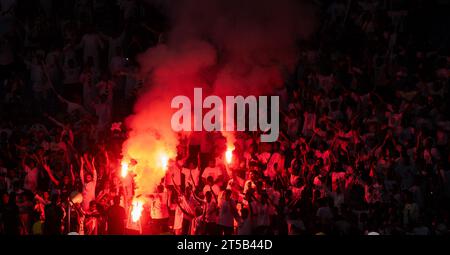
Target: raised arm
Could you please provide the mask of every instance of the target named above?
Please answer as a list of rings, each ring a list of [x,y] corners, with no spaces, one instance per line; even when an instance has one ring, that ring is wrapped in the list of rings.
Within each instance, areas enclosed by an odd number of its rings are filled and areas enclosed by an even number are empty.
[[[80,177],[82,185],[84,186],[85,182],[84,184],[84,159],[81,155],[80,160],[81,160],[80,171]]]
[[[181,195],[182,193],[180,189],[176,183],[174,179],[174,175],[172,173],[171,177],[174,189],[177,193]]]
[[[190,213],[185,209],[183,207],[177,198],[176,202],[180,209],[184,214],[188,215],[193,218],[195,218],[195,215],[194,215]]]
[[[106,168],[106,175],[108,179],[111,179],[112,172],[111,163],[108,152],[107,153],[106,148],[104,154],[105,152]]]
[[[195,191],[197,188],[197,184],[196,184],[192,174],[192,170],[190,169],[189,168],[190,174],[189,173],[190,177],[190,178],[192,182],[194,187],[193,188]]]
[[[44,205],[46,204],[46,202],[42,197],[37,194],[36,194],[34,198],[40,203]]]
[[[219,203],[218,198],[214,191],[213,192],[212,187],[210,190],[213,197],[216,202]]]
[[[96,182],[97,180],[97,170],[95,166],[95,156],[94,158],[93,156],[91,165],[92,169],[93,181]]]
[[[61,127],[64,128],[65,128],[65,125],[54,118],[52,116],[46,115],[47,119],[48,119],[56,125]]]
[[[196,195],[194,191],[192,194],[195,200],[201,204],[205,204],[207,202],[203,200]]]
[[[90,161],[88,156],[87,153],[84,153],[83,158],[85,165],[87,168],[88,172],[92,173],[93,169],[92,171],[92,167],[91,162],[93,161]]]
[[[42,166],[49,176],[50,180],[57,186],[59,186],[60,182],[55,178],[49,166],[47,166],[49,165],[45,163],[43,164],[42,165]]]
[[[233,217],[238,221],[240,220],[240,216],[238,212],[236,207],[236,203],[232,200],[228,203],[230,203],[230,207],[233,214]]]

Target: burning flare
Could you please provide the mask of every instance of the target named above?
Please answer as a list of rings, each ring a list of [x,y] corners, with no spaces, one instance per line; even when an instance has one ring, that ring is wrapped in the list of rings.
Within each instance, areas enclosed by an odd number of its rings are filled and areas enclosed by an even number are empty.
[[[132,203],[131,216],[132,222],[135,223],[140,220],[141,214],[142,216],[143,206],[143,202],[139,200],[135,199]]]
[[[225,151],[225,156],[226,162],[227,164],[231,164],[232,162],[234,148],[232,147],[228,147],[226,153]]]
[[[162,169],[165,171],[167,170],[168,163],[169,159],[167,155],[166,154],[162,154],[160,158],[161,162]]]
[[[234,142],[235,144],[236,139],[233,132],[223,131],[222,130],[222,135],[225,137],[227,149],[225,153],[225,160],[228,165],[232,163],[233,157],[233,152],[235,149]]]
[[[121,167],[121,177],[124,178],[128,175],[129,165],[127,162],[123,161],[122,160]]]

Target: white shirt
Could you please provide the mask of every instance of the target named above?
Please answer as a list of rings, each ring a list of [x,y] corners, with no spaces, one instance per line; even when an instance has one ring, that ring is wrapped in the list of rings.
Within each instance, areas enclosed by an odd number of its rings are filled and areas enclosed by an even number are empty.
[[[269,205],[267,204],[258,204],[257,207],[256,225],[259,226],[270,226],[270,222]]]
[[[186,188],[189,184],[193,187],[196,187],[199,183],[199,170],[197,169],[193,169],[183,168],[181,173],[185,175],[185,182]]]
[[[175,212],[175,217],[174,229],[178,229],[181,228],[183,219],[192,220],[192,216],[195,214],[194,210],[197,204],[194,198],[192,197],[191,196],[188,202],[184,196],[180,198],[179,202],[183,209],[182,211],[178,205]],[[184,214],[183,210],[187,212],[189,214]],[[176,224],[177,227],[175,227]]]
[[[218,214],[217,207],[218,209],[217,202],[213,199],[212,198],[210,202],[205,204],[205,211],[206,209],[205,217],[205,221],[208,222],[213,223],[217,223],[218,221]]]
[[[252,233],[252,222],[249,216],[248,218],[243,221],[239,226],[238,231],[238,235],[251,235]]]
[[[82,193],[83,197],[83,203],[82,201],[83,209],[85,210],[89,209],[89,203],[93,200],[95,199],[95,192],[97,179],[97,175],[95,171],[94,171],[92,179],[92,181],[88,182],[84,182],[83,191]],[[82,178],[84,177],[83,175]]]
[[[95,199],[95,193],[96,183],[95,181],[91,181],[91,182],[85,184],[83,188],[83,207],[86,211],[89,207],[89,203],[93,200]]]
[[[235,205],[233,201],[232,200],[228,201],[224,200],[221,200],[219,206],[220,210],[219,211],[219,219],[218,224],[227,227],[233,227],[234,225],[234,216],[233,209],[232,209]]]
[[[164,219],[169,217],[169,212],[167,203],[168,201],[168,196],[167,192],[162,192],[164,193],[160,193],[154,194],[153,200],[152,198],[151,201],[151,215],[152,219]]]
[[[31,169],[28,167],[25,168],[26,174],[24,181],[24,185],[23,188],[25,189],[33,192],[36,191],[38,183],[38,170],[35,166],[35,168]]]

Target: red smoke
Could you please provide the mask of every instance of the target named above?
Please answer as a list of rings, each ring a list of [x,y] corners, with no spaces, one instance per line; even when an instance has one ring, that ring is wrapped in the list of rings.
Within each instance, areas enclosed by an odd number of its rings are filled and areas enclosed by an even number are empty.
[[[135,106],[133,115],[128,118],[127,125],[130,130],[129,137],[123,146],[123,158],[134,158],[140,163],[136,170],[137,194],[151,193],[164,175],[163,171],[158,170],[159,154],[166,153],[171,159],[176,156],[177,134],[172,131],[170,124],[171,117],[174,111],[170,107],[171,99],[178,95],[193,96],[193,87],[202,87],[204,96],[211,94],[220,96],[251,95],[265,95],[273,93],[274,89],[283,86],[282,70],[290,70],[297,57],[296,39],[307,37],[314,30],[313,8],[294,0],[279,0],[275,1],[261,0],[231,0],[223,1],[201,0],[192,1],[183,0],[164,2],[172,27],[167,36],[167,42],[149,49],[139,57],[142,75],[146,76],[146,84]]]

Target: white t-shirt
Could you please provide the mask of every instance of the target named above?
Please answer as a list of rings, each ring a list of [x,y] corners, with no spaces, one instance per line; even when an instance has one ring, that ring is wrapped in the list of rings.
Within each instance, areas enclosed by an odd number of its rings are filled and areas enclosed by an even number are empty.
[[[89,208],[89,203],[94,200],[95,200],[95,194],[96,182],[94,181],[90,181],[92,182],[85,183],[84,188],[83,186],[83,191],[82,196],[83,194],[83,200],[82,205],[83,203],[83,209],[86,210]]]
[[[169,212],[167,202],[168,204],[168,196],[167,192],[162,192],[164,193],[160,193],[154,194],[154,196],[151,200],[151,215],[152,219],[164,219],[169,217]]]
[[[270,226],[270,218],[269,205],[267,204],[258,204],[257,207],[256,226]]]
[[[23,188],[30,191],[35,192],[37,188],[38,184],[38,170],[36,167],[32,169],[31,169],[28,167],[25,168],[26,175],[24,180],[24,184]]]
[[[218,209],[217,203],[213,198],[210,202],[205,204],[205,211],[206,209],[205,217],[205,221],[208,222],[213,223],[217,223],[218,221],[218,214],[217,207]]]
[[[181,229],[182,225],[183,219],[191,220],[193,218],[190,216],[195,214],[194,213],[194,204],[191,197],[189,201],[189,203],[183,195],[179,200],[179,204],[181,205],[183,209],[182,211],[178,205],[176,208],[175,213],[174,224],[173,229]],[[188,215],[183,212],[184,209],[187,213],[192,214]]]
[[[187,168],[183,168],[181,173],[185,175],[185,183],[186,187],[189,185],[193,186],[191,187],[196,187],[199,183],[199,171],[197,168],[192,170]]]
[[[243,220],[241,224],[239,225],[238,230],[238,235],[251,235],[252,233],[252,222],[249,216],[247,219]]]
[[[235,205],[235,204],[232,200],[228,201],[225,200],[221,200],[219,206],[219,219],[218,224],[227,227],[233,227],[234,225],[234,218],[233,209],[232,209]]]

